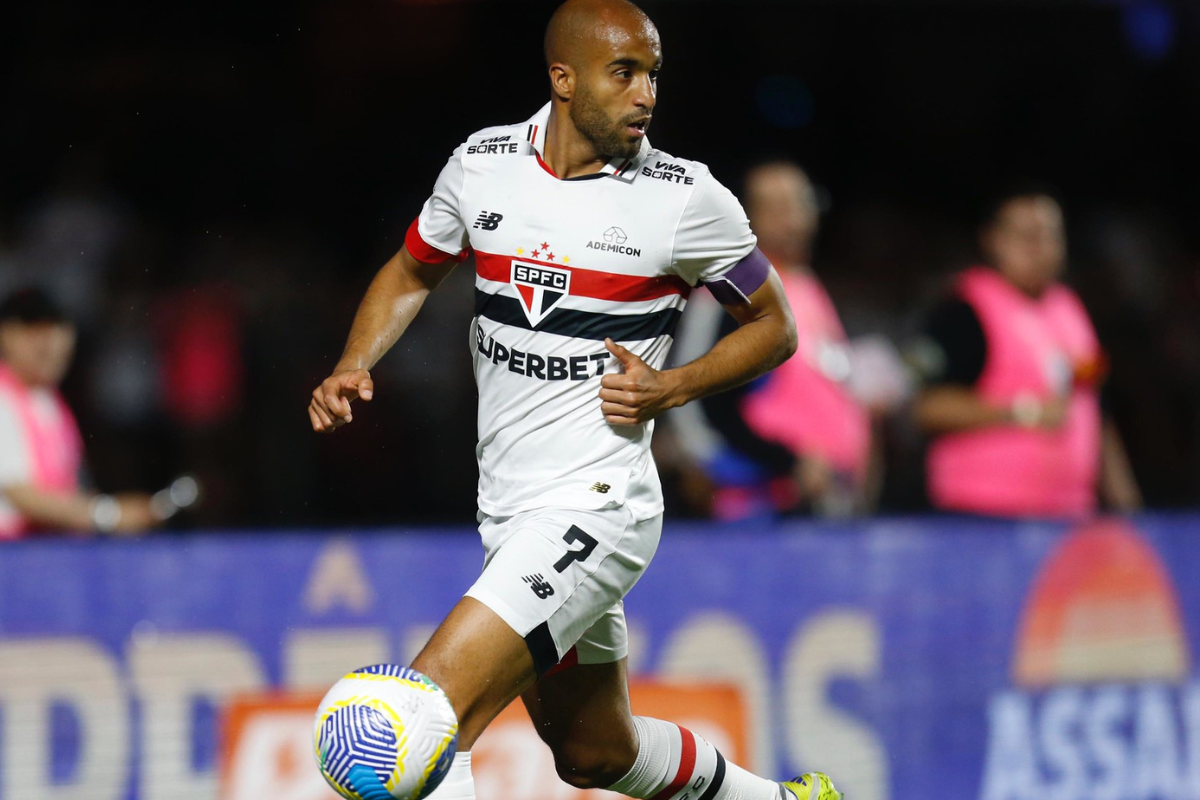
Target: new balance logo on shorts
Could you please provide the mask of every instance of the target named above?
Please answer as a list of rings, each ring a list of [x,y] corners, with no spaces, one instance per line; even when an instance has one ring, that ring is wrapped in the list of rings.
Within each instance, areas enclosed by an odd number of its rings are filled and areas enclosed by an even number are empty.
[[[490,213],[483,210],[472,227],[488,231],[492,231],[497,229],[501,220],[503,219],[503,215],[498,213]]]
[[[544,580],[543,575],[539,574],[523,576],[522,580],[530,585],[533,592],[540,599],[545,599],[554,594],[554,590],[552,586]]]

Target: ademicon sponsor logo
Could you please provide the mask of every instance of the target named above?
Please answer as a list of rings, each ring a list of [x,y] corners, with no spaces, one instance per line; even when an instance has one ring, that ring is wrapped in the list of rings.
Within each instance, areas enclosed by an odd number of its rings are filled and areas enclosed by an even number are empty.
[[[635,257],[641,257],[640,248],[625,245],[629,237],[621,227],[611,226],[602,233],[602,241],[590,240],[585,248],[599,251],[612,252]]]

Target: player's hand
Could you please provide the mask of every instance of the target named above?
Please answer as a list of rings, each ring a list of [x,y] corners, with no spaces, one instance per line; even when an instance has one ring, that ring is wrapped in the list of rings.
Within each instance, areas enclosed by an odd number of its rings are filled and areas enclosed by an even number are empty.
[[[319,387],[313,392],[308,411],[314,432],[332,432],[337,428],[352,421],[350,402],[360,398],[365,401],[371,401],[373,394],[373,382],[367,370],[359,369],[338,372],[325,379]]]
[[[664,373],[651,367],[633,353],[610,339],[605,339],[605,345],[609,352],[619,360],[623,368],[623,373],[605,374],[602,378],[599,396],[602,401],[601,410],[607,422],[614,425],[635,425],[649,421],[670,407],[670,383]]]

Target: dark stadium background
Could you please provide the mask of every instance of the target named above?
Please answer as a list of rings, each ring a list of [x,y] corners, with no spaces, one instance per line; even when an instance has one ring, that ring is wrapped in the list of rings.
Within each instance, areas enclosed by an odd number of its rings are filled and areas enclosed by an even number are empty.
[[[102,254],[81,254],[95,287],[73,305],[84,336],[66,389],[85,429],[93,475],[101,489],[155,488],[180,470],[197,470],[210,486],[210,504],[187,524],[209,527],[469,521],[474,513],[474,395],[466,347],[470,276],[461,269],[436,296],[411,336],[377,371],[377,399],[348,429],[328,439],[311,434],[304,410],[307,394],[333,364],[359,297],[375,268],[394,251],[451,149],[475,128],[525,119],[547,99],[539,42],[552,3],[489,2],[113,3],[53,1],[5,5],[0,24],[0,284],[15,282],[10,256],[30,253],[20,273],[54,280],[73,255],[28,245],[38,221],[68,200],[112,235]],[[895,2],[646,2],[664,37],[665,64],[651,137],[657,147],[708,163],[732,187],[743,165],[767,152],[794,155],[822,185],[828,205],[816,264],[851,332],[910,336],[945,275],[971,258],[974,211],[989,192],[1017,176],[1044,179],[1060,188],[1072,235],[1071,279],[1088,304],[1112,359],[1111,404],[1151,507],[1196,505],[1200,492],[1200,4],[1160,2]],[[881,511],[920,509],[919,459],[909,427],[900,418],[889,424],[889,470]],[[168,364],[187,347],[212,398],[190,392],[198,378]],[[198,344],[186,335],[188,319],[220,334]]]

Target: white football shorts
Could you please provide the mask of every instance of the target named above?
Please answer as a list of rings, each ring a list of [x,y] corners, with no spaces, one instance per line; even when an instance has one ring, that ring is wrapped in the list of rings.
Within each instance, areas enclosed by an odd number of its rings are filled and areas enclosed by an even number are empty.
[[[485,550],[485,565],[480,577],[466,594],[491,608],[527,642],[538,676],[546,673],[575,648],[572,658],[583,664],[613,662],[627,656],[628,638],[622,599],[643,574],[657,548],[662,528],[662,514],[638,521],[624,505],[609,509],[589,510],[566,508],[535,509],[506,517],[481,516],[479,528]]]

